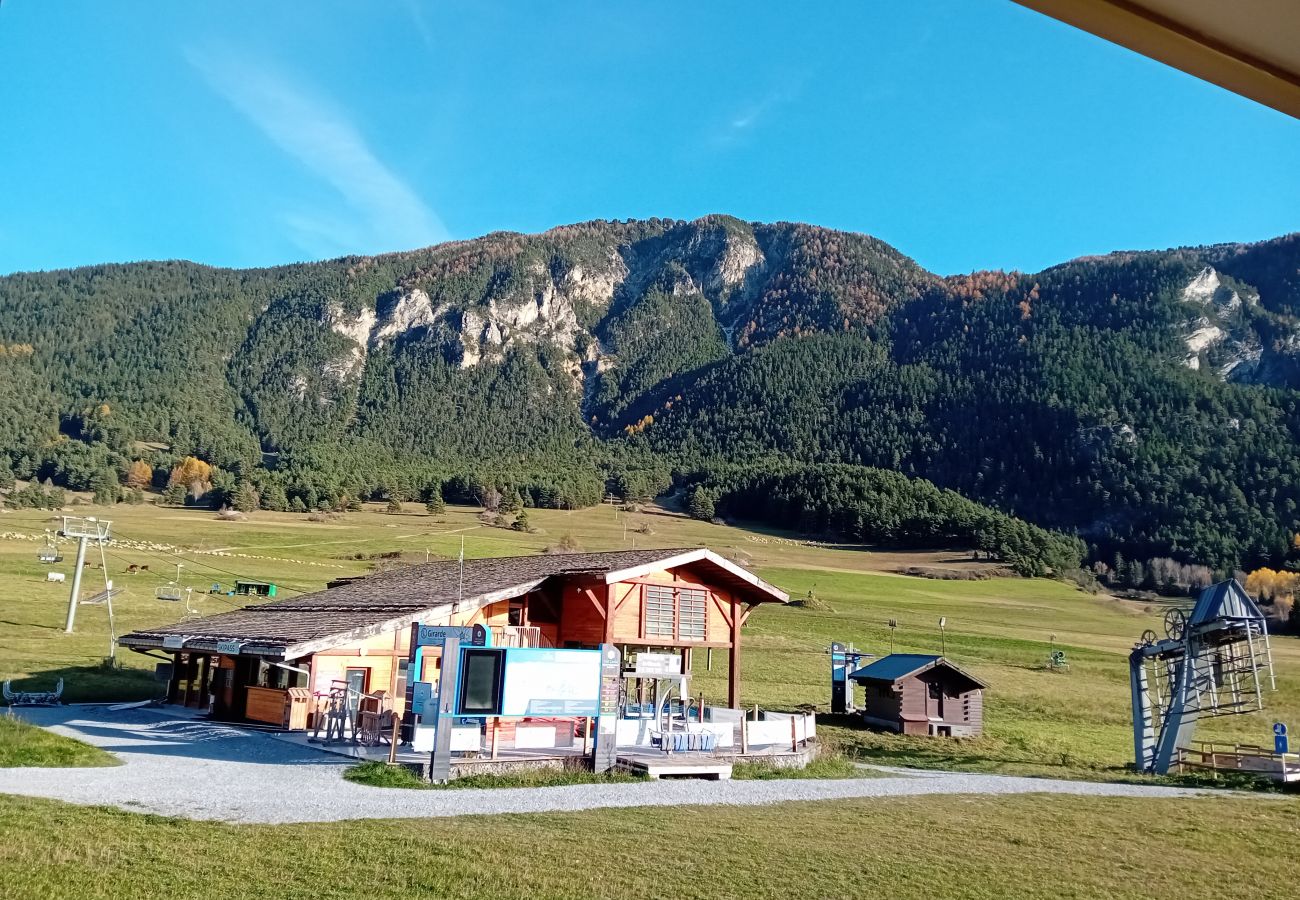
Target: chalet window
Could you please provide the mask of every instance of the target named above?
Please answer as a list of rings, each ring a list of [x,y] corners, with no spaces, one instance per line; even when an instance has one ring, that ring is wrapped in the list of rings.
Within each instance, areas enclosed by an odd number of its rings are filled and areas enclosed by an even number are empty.
[[[680,640],[702,641],[706,639],[707,627],[707,591],[694,589],[679,589],[678,594],[678,635]]]
[[[941,698],[942,694],[941,685],[935,681],[928,684],[928,692],[929,698],[937,700]]]
[[[646,637],[661,637],[671,639],[675,639],[675,600],[673,588],[647,586],[645,590],[644,603],[645,626],[644,633]]]
[[[703,641],[707,639],[707,610],[708,592],[700,589],[648,585],[643,588],[644,637],[688,641]]]

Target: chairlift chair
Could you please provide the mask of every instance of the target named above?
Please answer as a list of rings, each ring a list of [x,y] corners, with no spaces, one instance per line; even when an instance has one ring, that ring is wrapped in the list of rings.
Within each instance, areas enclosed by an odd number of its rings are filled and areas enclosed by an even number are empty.
[[[37,557],[40,562],[45,563],[55,563],[63,561],[63,556],[58,550],[56,543],[47,530],[44,545],[38,552]]]
[[[176,567],[177,571],[176,578],[161,586],[156,589],[155,595],[157,599],[168,601],[179,601],[185,598],[185,591],[179,583],[181,565],[179,563]]]
[[[172,581],[157,588],[155,594],[157,599],[168,601],[179,601],[184,598],[184,591],[177,582]]]

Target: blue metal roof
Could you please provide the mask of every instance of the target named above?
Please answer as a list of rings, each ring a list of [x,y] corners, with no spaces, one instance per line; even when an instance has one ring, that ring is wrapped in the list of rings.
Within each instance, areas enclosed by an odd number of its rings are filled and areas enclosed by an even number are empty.
[[[848,679],[858,681],[877,681],[894,682],[920,671],[939,666],[946,667],[981,688],[988,687],[985,683],[959,668],[942,656],[926,654],[890,654],[850,673]]]
[[[941,657],[936,655],[916,654],[889,654],[851,673],[848,677],[852,679],[863,678],[877,680],[894,681],[907,676],[938,661]]]
[[[1189,618],[1189,625],[1193,627],[1204,625],[1218,619],[1261,621],[1264,617],[1259,608],[1234,578],[1211,586],[1202,591]]]

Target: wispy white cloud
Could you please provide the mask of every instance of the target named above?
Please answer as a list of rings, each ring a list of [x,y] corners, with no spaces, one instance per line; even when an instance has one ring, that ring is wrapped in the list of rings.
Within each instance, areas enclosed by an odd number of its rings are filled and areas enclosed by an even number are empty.
[[[767,120],[776,109],[795,99],[798,92],[798,86],[788,86],[770,91],[761,97],[738,108],[729,118],[713,131],[709,142],[716,147],[725,147],[739,142],[757,127]]]
[[[411,248],[448,239],[446,226],[415,190],[378,157],[345,111],[267,62],[250,60],[225,47],[189,48],[186,58],[216,92],[220,94],[282,150],[336,191],[335,203],[282,214],[295,243],[314,256]]]

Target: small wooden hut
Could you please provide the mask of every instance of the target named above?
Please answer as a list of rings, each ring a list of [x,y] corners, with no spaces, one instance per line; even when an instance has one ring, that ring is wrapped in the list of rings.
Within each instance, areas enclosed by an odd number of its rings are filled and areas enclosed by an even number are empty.
[[[850,673],[849,679],[865,687],[864,717],[867,724],[905,734],[927,736],[973,736],[982,733],[982,697],[986,684],[956,666],[942,656],[917,654],[890,654]]]

